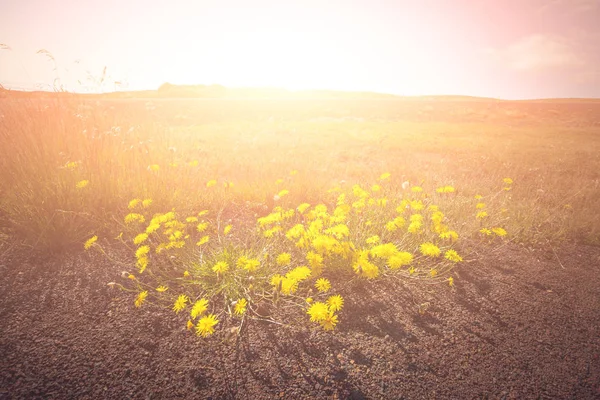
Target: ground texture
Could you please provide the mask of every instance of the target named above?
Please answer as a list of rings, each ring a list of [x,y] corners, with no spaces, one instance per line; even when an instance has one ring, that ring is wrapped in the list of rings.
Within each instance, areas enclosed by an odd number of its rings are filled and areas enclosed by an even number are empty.
[[[308,327],[290,328],[266,322],[247,320],[239,337],[226,335],[232,325],[223,326],[211,339],[201,339],[185,329],[185,317],[152,305],[135,309],[132,296],[105,285],[120,278],[120,268],[84,255],[44,261],[4,255],[0,260],[0,398],[154,399],[177,398],[247,399],[300,398],[359,399],[483,399],[600,399],[600,248],[575,246],[532,251],[516,245],[507,245],[455,269],[455,287],[389,279],[372,284],[357,283],[345,289],[346,302],[336,332],[330,333]]]

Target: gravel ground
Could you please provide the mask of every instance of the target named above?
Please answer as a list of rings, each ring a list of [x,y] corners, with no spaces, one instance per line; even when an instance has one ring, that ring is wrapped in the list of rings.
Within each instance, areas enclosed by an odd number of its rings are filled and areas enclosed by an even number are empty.
[[[108,287],[105,283],[119,279],[119,268],[85,254],[45,260],[5,255],[0,261],[0,399],[164,399],[168,398],[253,399],[430,399],[600,399],[600,248],[569,245],[555,251],[532,251],[509,245],[472,263],[464,263],[455,270],[455,287],[389,279],[368,283],[357,283],[342,292],[346,300],[337,329],[332,333],[306,327],[291,328],[249,319],[239,337],[226,335],[230,327],[226,322],[212,338],[203,339],[184,329],[184,317],[152,305],[135,309],[132,296]]]

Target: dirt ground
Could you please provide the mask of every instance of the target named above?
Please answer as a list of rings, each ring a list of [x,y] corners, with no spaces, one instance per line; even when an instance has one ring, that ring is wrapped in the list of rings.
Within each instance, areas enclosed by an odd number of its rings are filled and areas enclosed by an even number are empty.
[[[553,250],[532,251],[510,244],[471,263],[464,263],[455,270],[455,287],[389,279],[347,287],[339,324],[333,334],[309,327],[288,328],[267,322],[248,320],[240,337],[226,335],[231,325],[222,326],[213,337],[204,340],[185,330],[185,316],[150,305],[135,309],[132,296],[105,285],[119,278],[120,268],[87,255],[44,261],[14,255],[0,260],[0,399],[164,399],[168,398],[253,399],[585,399],[600,399],[600,248],[569,245]]]

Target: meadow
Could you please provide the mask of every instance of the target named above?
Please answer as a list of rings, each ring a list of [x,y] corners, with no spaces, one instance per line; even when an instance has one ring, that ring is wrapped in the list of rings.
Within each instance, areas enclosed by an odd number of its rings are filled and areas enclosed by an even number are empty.
[[[591,101],[515,102],[468,98],[330,99],[124,99],[68,96],[0,98],[0,131],[1,209],[4,247],[19,245],[41,254],[98,251],[123,267],[123,280],[110,283],[134,295],[136,308],[149,301],[190,314],[187,325],[203,337],[214,333],[213,327],[225,316],[244,318],[248,308],[256,318],[272,317],[263,307],[285,302],[304,310],[326,330],[334,329],[344,299],[335,292],[336,286],[361,278],[369,280],[390,275],[453,286],[453,266],[513,241],[527,248],[542,247],[552,252],[562,241],[599,244],[600,159],[600,103]]]

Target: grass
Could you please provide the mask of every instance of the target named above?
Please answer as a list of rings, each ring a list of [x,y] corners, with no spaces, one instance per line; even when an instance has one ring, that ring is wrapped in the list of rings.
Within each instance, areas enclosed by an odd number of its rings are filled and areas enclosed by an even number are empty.
[[[187,326],[208,337],[222,318],[266,317],[259,310],[265,303],[280,310],[288,308],[307,311],[310,321],[333,330],[344,301],[334,293],[348,281],[392,275],[434,283],[453,284],[452,269],[457,262],[510,240],[533,246],[570,240],[599,244],[600,126],[573,123],[572,115],[589,115],[587,102],[562,115],[559,104],[538,105],[497,102],[432,102],[393,100],[175,100],[111,99],[64,96],[43,98],[0,98],[0,216],[12,239],[41,252],[93,249],[109,254],[108,247],[127,250],[117,261],[125,266],[124,281],[114,284],[135,295],[135,307],[151,301],[187,314]]]

